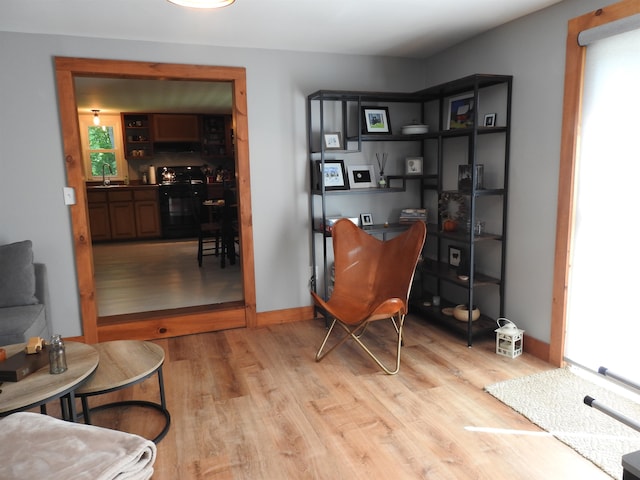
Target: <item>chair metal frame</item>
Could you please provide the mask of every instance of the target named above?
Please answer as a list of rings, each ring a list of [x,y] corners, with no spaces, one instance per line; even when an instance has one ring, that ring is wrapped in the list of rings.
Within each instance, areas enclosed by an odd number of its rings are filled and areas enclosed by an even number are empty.
[[[356,226],[350,220],[344,219],[336,222],[332,231],[335,262],[335,285],[331,297],[327,302],[315,292],[311,291],[314,302],[327,315],[333,319],[315,358],[319,362],[338,347],[350,339],[354,340],[375,362],[386,373],[392,375],[399,372],[403,339],[403,327],[408,308],[408,299],[416,267],[420,258],[426,237],[426,225],[422,222],[416,222],[405,232],[387,241],[379,240]],[[386,366],[361,339],[370,322],[387,319],[391,321],[397,336],[397,345],[395,357],[395,366]],[[347,333],[328,349],[324,350],[336,324]]]

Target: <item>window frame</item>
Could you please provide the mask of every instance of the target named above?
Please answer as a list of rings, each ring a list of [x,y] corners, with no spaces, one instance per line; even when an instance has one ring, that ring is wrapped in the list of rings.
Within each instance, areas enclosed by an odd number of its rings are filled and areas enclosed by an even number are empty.
[[[117,174],[108,176],[112,180],[123,181],[128,174],[127,169],[127,165],[124,158],[123,141],[121,123],[121,118],[119,114],[100,113],[101,126],[109,126],[113,128],[113,137],[114,146],[113,153],[115,154]],[[91,162],[90,153],[93,151],[89,148],[88,127],[94,126],[93,121],[94,113],[78,114],[82,150],[83,164],[83,168],[86,181],[102,181],[102,175],[92,176]],[[102,151],[111,151],[109,150],[99,150]]]
[[[640,4],[635,0],[624,0],[607,7],[598,9],[576,18],[569,20],[566,47],[564,94],[559,174],[554,271],[552,298],[551,327],[548,360],[553,365],[560,366],[564,365],[564,346],[565,342],[568,286],[575,208],[575,180],[577,151],[580,140],[580,128],[585,64],[587,47],[579,45],[578,38],[580,32],[625,18],[640,13]]]

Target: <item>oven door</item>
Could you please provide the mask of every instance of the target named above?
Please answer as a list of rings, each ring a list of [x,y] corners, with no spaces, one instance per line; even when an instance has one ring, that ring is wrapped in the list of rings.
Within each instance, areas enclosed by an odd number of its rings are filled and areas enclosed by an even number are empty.
[[[204,197],[204,190],[203,185],[175,184],[159,185],[160,208],[162,231],[163,238],[185,238],[196,237],[198,233],[198,226],[194,212],[194,204]]]

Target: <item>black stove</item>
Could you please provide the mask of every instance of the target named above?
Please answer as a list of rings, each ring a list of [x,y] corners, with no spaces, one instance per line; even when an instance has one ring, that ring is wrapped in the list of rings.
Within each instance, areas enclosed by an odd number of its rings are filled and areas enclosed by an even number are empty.
[[[163,238],[183,238],[196,237],[198,233],[198,221],[195,206],[205,198],[206,190],[205,182],[206,178],[200,167],[194,166],[157,167],[157,176],[159,183],[160,211]]]
[[[188,184],[200,184],[205,183],[205,175],[201,168],[196,166],[175,166],[173,167],[170,166],[166,167],[157,167],[157,177],[161,185]]]

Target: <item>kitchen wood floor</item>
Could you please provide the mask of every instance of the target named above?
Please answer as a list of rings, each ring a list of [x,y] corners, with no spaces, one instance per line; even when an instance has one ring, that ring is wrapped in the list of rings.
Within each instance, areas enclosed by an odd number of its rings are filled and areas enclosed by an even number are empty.
[[[607,479],[611,478],[583,457],[483,391],[485,385],[550,369],[549,365],[527,354],[513,360],[495,355],[493,337],[477,342],[469,349],[463,339],[412,316],[407,320],[401,370],[396,376],[384,375],[357,346],[344,345],[317,364],[313,356],[325,332],[324,321],[315,320],[254,329],[239,329],[154,341],[166,350],[164,373],[168,407],[172,416],[171,429],[158,446],[154,480],[245,479],[487,479],[496,480]],[[155,413],[133,408],[96,412],[92,417],[96,424],[123,429],[152,438],[160,430],[160,418]],[[133,387],[91,399],[91,406],[107,401],[133,399],[158,399],[157,380],[153,377]],[[378,350],[393,351],[388,335],[391,324],[379,322],[364,334]]]
[[[202,268],[197,264],[197,240],[174,240],[172,241],[156,241],[108,243],[97,243],[93,245],[94,265],[97,295],[99,317],[158,310],[214,304],[243,299],[240,261],[220,269],[220,257],[204,256]]]

